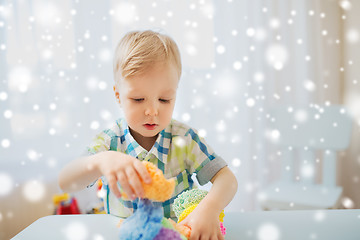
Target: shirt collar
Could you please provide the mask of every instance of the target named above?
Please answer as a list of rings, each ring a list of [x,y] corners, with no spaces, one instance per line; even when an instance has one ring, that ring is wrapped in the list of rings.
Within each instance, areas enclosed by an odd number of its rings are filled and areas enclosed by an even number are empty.
[[[149,159],[151,154],[162,162],[166,163],[170,145],[171,141],[171,123],[164,129],[159,133],[154,145],[149,152],[140,145],[136,141],[131,134],[127,123],[125,119],[121,119],[118,123],[121,133],[120,140],[121,138],[121,143],[124,147],[125,153],[133,157],[140,159],[140,160]]]
[[[156,141],[155,141],[154,145],[150,151],[150,154],[152,154],[160,160],[161,162],[166,163],[167,161],[168,154],[172,136],[171,133],[171,124],[169,124],[166,128],[161,131],[158,136]]]

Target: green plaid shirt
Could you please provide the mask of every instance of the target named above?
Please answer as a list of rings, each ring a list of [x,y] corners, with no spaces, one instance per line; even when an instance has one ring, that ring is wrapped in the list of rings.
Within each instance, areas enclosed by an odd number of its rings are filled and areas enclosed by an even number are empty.
[[[217,172],[228,164],[220,157],[217,156],[207,143],[199,136],[195,130],[178,121],[174,120],[163,130],[159,134],[157,139],[152,149],[148,151],[138,144],[131,135],[125,119],[119,119],[113,126],[97,135],[93,141],[88,147],[88,154],[94,154],[103,151],[117,151],[125,153],[142,161],[150,161],[163,171],[164,175],[167,179],[171,178],[175,178],[175,189],[172,198],[162,203],[154,203],[162,205],[165,217],[177,218],[176,217],[171,207],[175,198],[184,191],[196,187],[191,177],[194,172],[198,181],[202,185],[207,184]],[[105,177],[102,177],[103,182],[104,202],[106,212],[120,217],[129,217],[137,207],[137,200],[133,201],[126,201],[122,199],[118,199],[110,190]]]

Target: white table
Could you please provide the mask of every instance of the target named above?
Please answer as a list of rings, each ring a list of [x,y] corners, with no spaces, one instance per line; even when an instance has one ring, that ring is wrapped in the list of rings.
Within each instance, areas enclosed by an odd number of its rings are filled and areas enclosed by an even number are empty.
[[[275,211],[247,212],[245,213],[225,213],[224,224],[227,229],[227,234],[226,239],[235,240],[323,240],[360,240],[360,209],[354,210],[305,210]]]
[[[226,240],[308,240],[360,240],[360,210],[356,210],[326,210],[304,211],[278,211],[235,213],[225,213],[224,224],[227,229]],[[100,215],[61,215],[44,217],[39,219],[25,229],[13,238],[13,240],[41,239],[64,240],[70,240],[74,239],[78,240],[87,239],[93,240],[118,239],[118,229],[116,225],[120,219],[110,215]]]

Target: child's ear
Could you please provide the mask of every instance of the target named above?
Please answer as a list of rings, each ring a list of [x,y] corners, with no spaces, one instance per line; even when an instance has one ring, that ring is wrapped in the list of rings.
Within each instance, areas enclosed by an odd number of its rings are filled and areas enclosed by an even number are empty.
[[[117,87],[116,84],[113,86],[113,88],[117,102],[120,104],[121,104],[120,101],[120,95]]]

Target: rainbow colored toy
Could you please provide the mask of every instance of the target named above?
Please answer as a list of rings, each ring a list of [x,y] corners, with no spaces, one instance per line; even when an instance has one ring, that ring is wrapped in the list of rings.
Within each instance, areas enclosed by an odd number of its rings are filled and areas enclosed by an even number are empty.
[[[178,224],[171,219],[168,219],[163,216],[163,211],[160,205],[152,202],[162,202],[169,199],[174,191],[175,185],[174,179],[167,180],[163,175],[162,171],[157,168],[153,163],[143,161],[143,163],[146,167],[152,179],[152,183],[148,184],[142,183],[145,193],[145,199],[139,199],[138,208],[133,215],[126,219],[119,222],[120,231],[119,232],[119,239],[124,240],[130,240],[134,239],[145,240],[166,240],[170,239],[175,240],[185,240],[190,238],[191,232],[190,227],[179,223],[188,216],[189,213],[193,211],[200,202],[206,195],[207,191],[196,189],[186,191],[179,195],[174,201],[173,209],[178,219]],[[223,221],[224,213],[222,212],[219,217],[220,221],[220,227],[223,235],[225,235],[225,229],[223,225]],[[122,193],[122,196],[127,199],[126,193]]]

